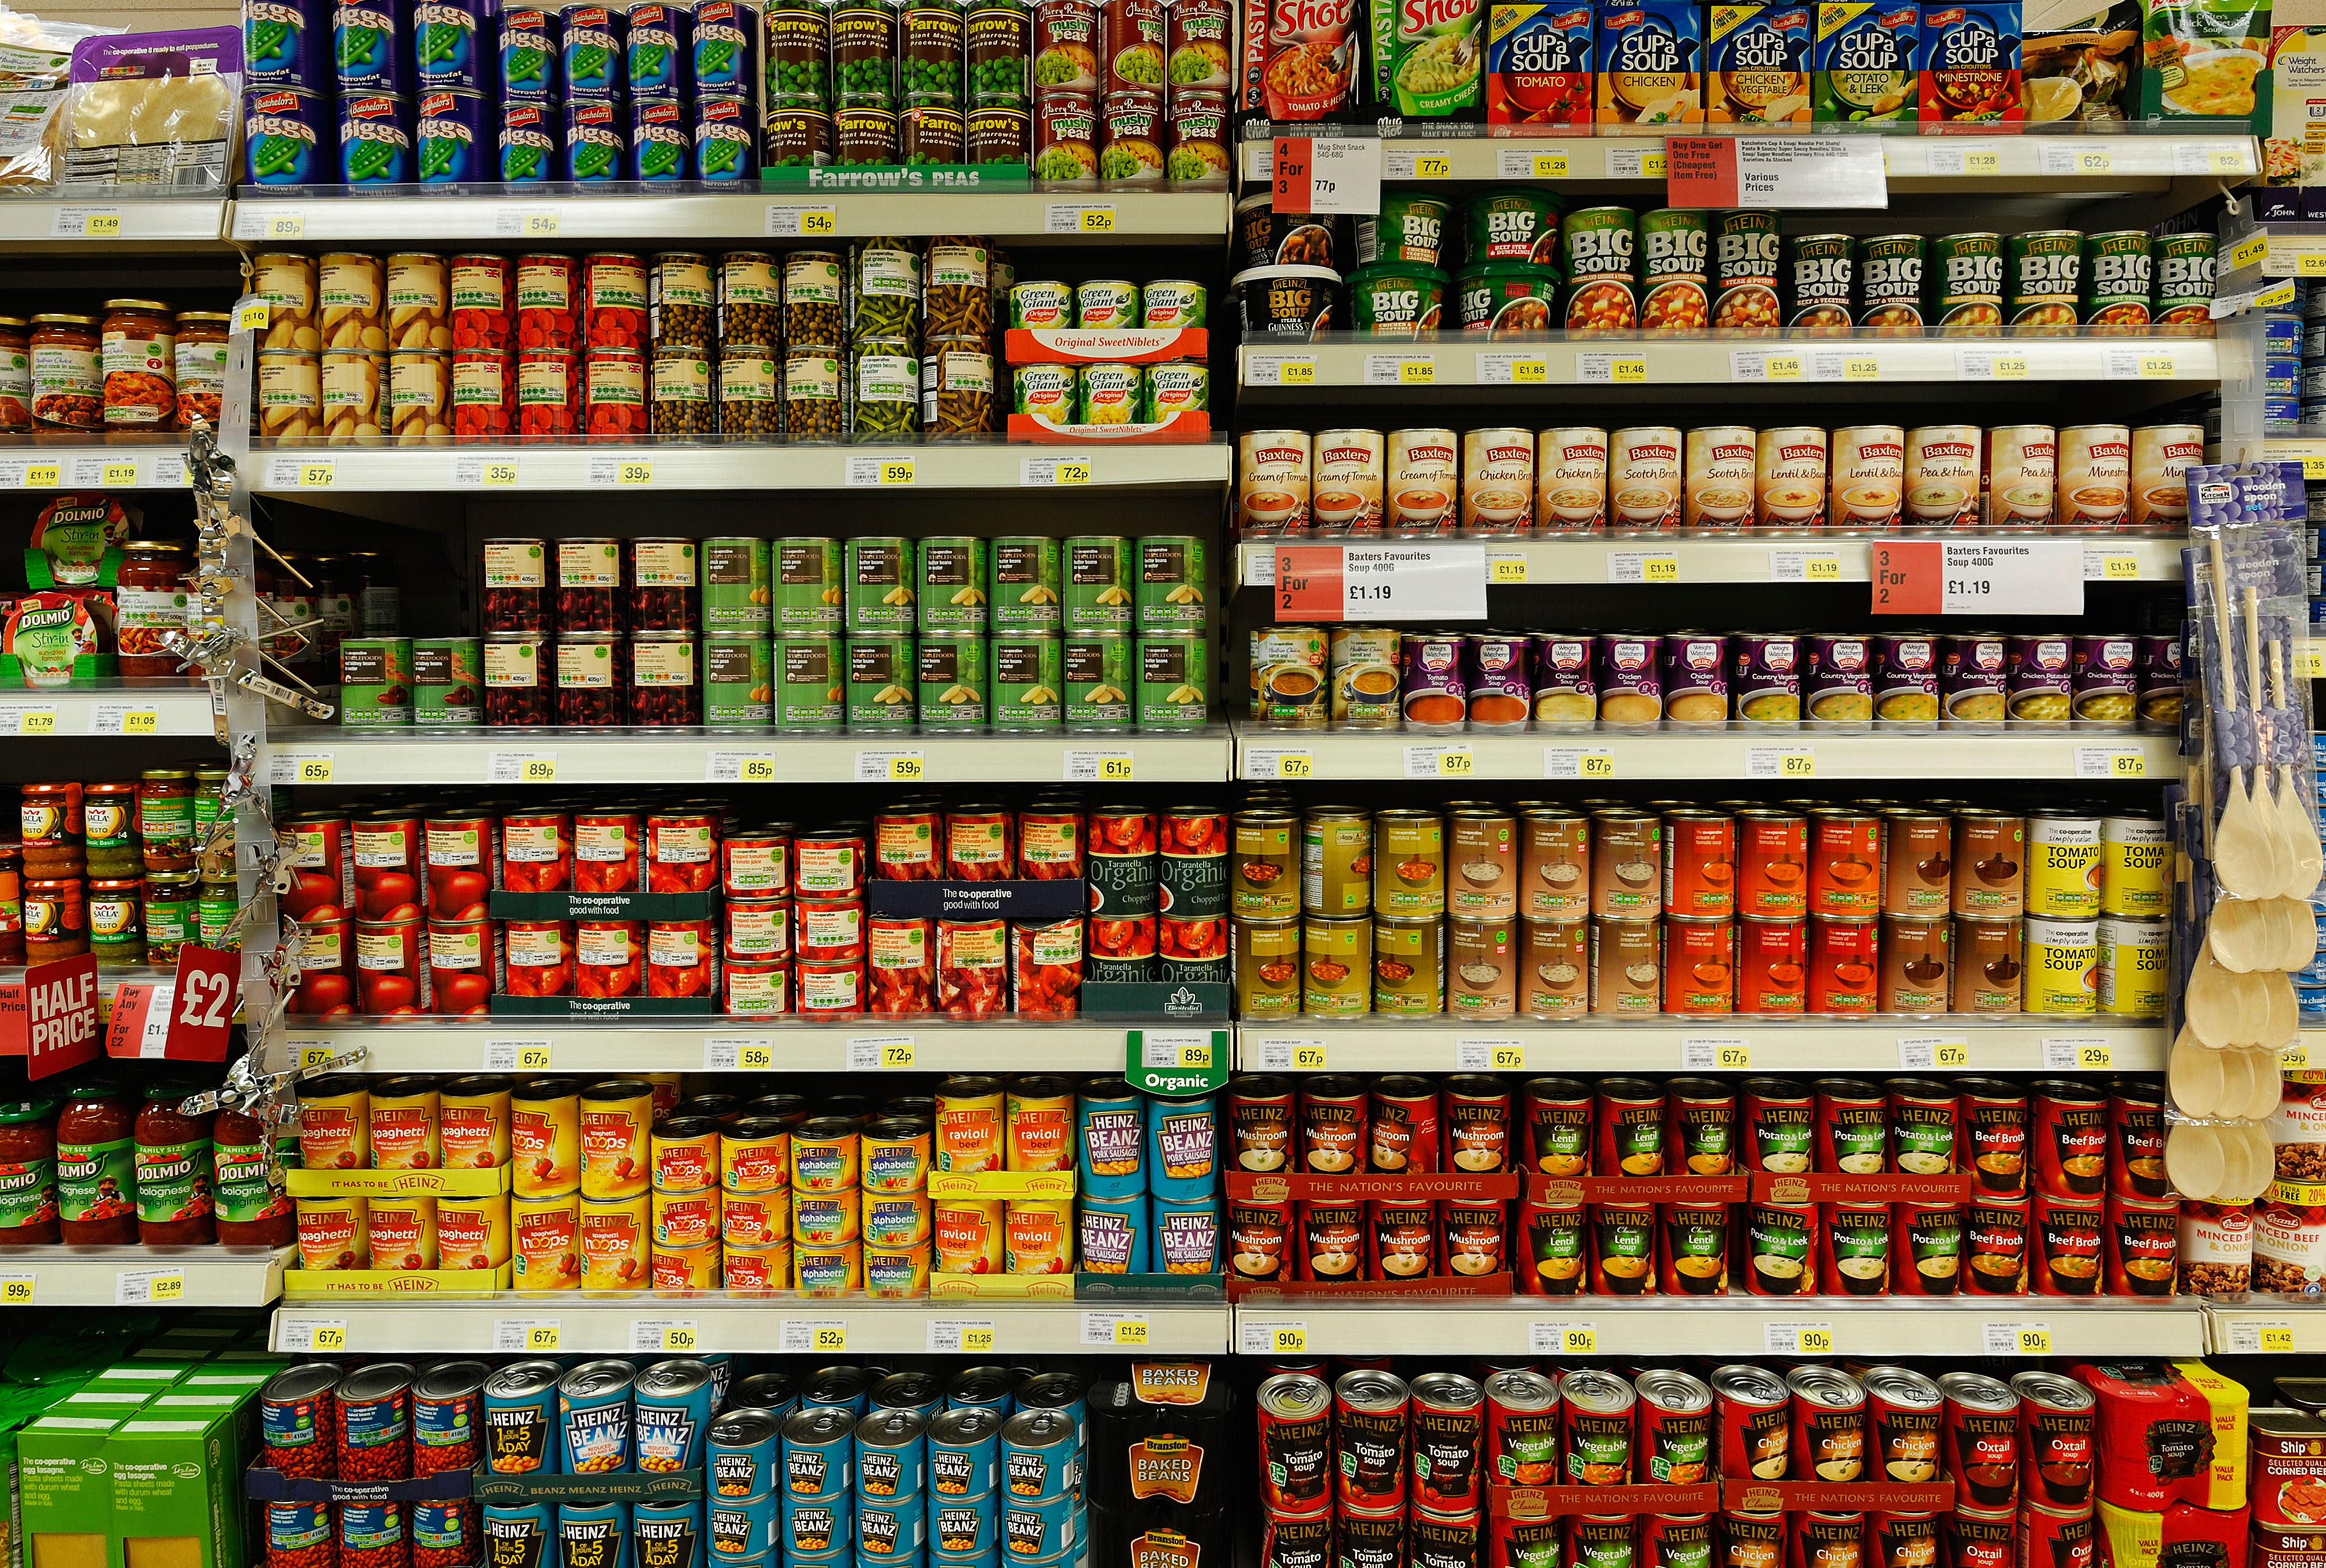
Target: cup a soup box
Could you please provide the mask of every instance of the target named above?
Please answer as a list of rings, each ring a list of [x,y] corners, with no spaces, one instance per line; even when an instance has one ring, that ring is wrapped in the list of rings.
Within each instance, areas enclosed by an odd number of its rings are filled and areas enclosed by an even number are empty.
[[[1626,4],[1603,4],[1598,10],[1596,121],[1601,126],[1684,126],[1703,124],[1703,12],[1692,0],[1633,0]]]
[[[1981,3],[1923,5],[1921,28],[1920,119],[1924,123],[1987,126],[2023,123],[2024,113],[2021,92],[2021,8],[2016,0],[1985,0]]]
[[[1813,61],[1813,120],[1822,123],[1892,123],[1915,120],[1919,111],[1918,66],[1921,40],[1921,6],[1913,3],[1879,3],[1875,0],[1828,0],[1819,5]]]
[[[1495,4],[1489,9],[1486,89],[1487,117],[1490,124],[1588,126],[1594,118],[1594,11],[1587,0],[1565,4]]]
[[[1715,5],[1708,12],[1705,116],[1708,124],[1808,124],[1810,119],[1810,69],[1813,36],[1812,6],[1804,5]]]

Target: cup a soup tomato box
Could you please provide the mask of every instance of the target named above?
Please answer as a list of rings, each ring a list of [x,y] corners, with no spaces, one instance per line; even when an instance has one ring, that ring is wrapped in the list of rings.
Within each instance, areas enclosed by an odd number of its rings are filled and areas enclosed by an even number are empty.
[[[2314,1531],[2326,1525],[2326,1422],[2302,1411],[2268,1406],[2250,1411],[2248,1426],[2252,1522],[2257,1526],[2283,1526]]]

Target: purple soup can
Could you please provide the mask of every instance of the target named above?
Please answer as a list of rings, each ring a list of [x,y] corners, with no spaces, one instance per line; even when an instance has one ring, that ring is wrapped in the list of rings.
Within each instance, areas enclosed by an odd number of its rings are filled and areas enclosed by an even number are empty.
[[[748,99],[703,97],[694,104],[694,163],[697,178],[706,181],[739,181],[755,179],[758,173],[752,108]]]
[[[344,94],[339,103],[339,145],[341,177],[349,187],[403,184],[413,180],[413,141],[409,103],[405,99],[388,94]]]
[[[2007,715],[2013,727],[2045,727],[2068,724],[2072,712],[2072,642],[2069,637],[2058,634],[2012,634],[2005,639],[2005,682]]]
[[[1795,634],[1739,633],[1729,637],[1730,695],[1739,721],[1752,727],[1791,730],[1798,728],[1800,715],[1801,684],[1799,664],[1799,639]]]
[[[1886,730],[1928,730],[1935,728],[1940,714],[1940,657],[1937,638],[1926,632],[1875,635],[1873,641],[1875,714],[1878,723]]]
[[[1856,730],[1869,727],[1873,715],[1872,656],[1868,638],[1813,633],[1801,637],[1802,695],[1806,721],[1814,727],[1836,730]]]
[[[1637,728],[1655,726],[1663,714],[1660,670],[1661,639],[1654,633],[1600,633],[1596,639],[1596,668],[1600,719],[1605,723]]]
[[[2139,728],[2167,733],[2178,729],[2183,699],[2181,639],[2174,635],[2143,633],[2135,638],[2135,672]]]
[[[1940,688],[1943,717],[1946,727],[1976,729],[1999,727],[2005,720],[2006,649],[2003,635],[1991,632],[1947,634],[1940,638]]]
[[[408,94],[411,49],[398,21],[398,8],[381,0],[362,4],[340,4],[333,8],[332,40],[335,75],[340,93],[371,93]]]
[[[1467,678],[1469,722],[1474,729],[1504,731],[1526,729],[1532,708],[1531,659],[1532,639],[1522,633],[1491,632],[1469,635],[1465,639],[1469,667]]]
[[[682,181],[688,177],[692,163],[692,120],[686,106],[674,99],[633,99],[630,130],[633,178],[641,181]]]
[[[620,10],[600,5],[566,7],[560,14],[560,61],[568,98],[610,102],[626,91],[625,14]]]
[[[331,6],[327,0],[245,0],[242,9],[244,23],[245,87],[284,86],[320,93],[334,81]]]
[[[1467,704],[1464,666],[1465,634],[1451,632],[1404,634],[1401,644],[1401,704],[1409,728],[1437,733],[1457,733],[1463,730]]]
[[[1675,723],[1694,727],[1725,725],[1730,715],[1726,637],[1692,630],[1666,634],[1661,639],[1660,664],[1664,716]]]
[[[499,12],[495,21],[496,52],[499,62],[499,97],[505,101],[555,102],[559,96],[559,13],[553,11],[522,9]]]
[[[2070,675],[2073,720],[2078,729],[2121,731],[2132,729],[2137,716],[2137,654],[2135,639],[2130,636],[2076,634],[2070,640]]]
[[[488,122],[486,98],[479,93],[447,89],[422,93],[415,135],[420,183],[463,183],[493,179],[491,153],[498,129]]]
[[[628,177],[627,117],[621,105],[609,101],[572,100],[564,104],[564,178],[575,182],[614,182]]]
[[[563,147],[561,116],[557,105],[535,102],[504,102],[499,107],[498,138],[499,176],[504,182],[518,184],[546,182],[557,176]]]
[[[1592,727],[1597,720],[1597,689],[1594,667],[1594,642],[1589,635],[1547,634],[1535,636],[1532,684],[1535,718],[1540,725],[1585,728]]]
[[[419,0],[411,7],[416,88],[422,91],[437,89],[479,92],[487,90],[490,72],[485,61],[489,44],[491,0]]]
[[[693,13],[680,5],[665,4],[658,0],[642,0],[627,10],[627,63],[628,77],[628,90],[636,95],[656,97],[684,97],[691,91]]]

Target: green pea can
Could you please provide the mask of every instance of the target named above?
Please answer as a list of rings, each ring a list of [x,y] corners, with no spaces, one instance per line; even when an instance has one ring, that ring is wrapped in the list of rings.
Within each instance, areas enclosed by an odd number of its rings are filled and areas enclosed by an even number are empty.
[[[1063,639],[1061,653],[1065,680],[1065,722],[1067,729],[1081,733],[1129,731],[1133,716],[1130,668],[1131,638],[1121,630],[1069,631]]]
[[[1137,284],[1123,280],[1093,280],[1075,286],[1075,326],[1086,329],[1122,329],[1136,326],[1141,320],[1141,291]]]
[[[1064,541],[1065,623],[1066,630],[1128,630],[1132,627],[1136,564],[1132,540],[1122,536],[1074,536]]]
[[[992,623],[998,630],[1059,630],[1062,622],[1061,549],[1056,538],[1030,536],[1004,536],[994,539],[991,551]]]
[[[1136,624],[1140,632],[1199,630],[1208,623],[1207,603],[1208,578],[1205,540],[1193,536],[1151,536],[1137,539]]]
[[[1009,290],[1009,323],[1013,328],[1033,330],[1054,328],[1070,328],[1075,325],[1075,302],[1073,293],[1065,283],[1047,280],[1030,280],[1013,284]]]
[[[200,945],[215,951],[238,951],[238,940],[231,939],[227,935],[240,908],[238,889],[233,882],[210,882],[199,884],[197,899],[197,918]]]
[[[706,538],[702,546],[702,630],[707,632],[757,632],[764,637],[771,627],[773,597],[770,575],[770,545],[767,539],[736,537]]]
[[[2216,237],[2209,231],[2165,235],[2156,238],[2153,247],[2155,324],[2161,336],[2212,336],[2214,329],[2210,309],[2215,294]]]
[[[2105,333],[2122,335],[2145,334],[2151,320],[2153,252],[2151,237],[2143,229],[2087,233],[2081,242],[2080,322]]]
[[[2001,236],[1992,232],[1966,232],[1930,239],[1927,253],[1931,315],[1939,335],[1959,337],[1999,336],[2003,319],[2004,273]]]
[[[1207,294],[1203,285],[1189,280],[1171,279],[1150,282],[1145,285],[1140,313],[1142,326],[1153,330],[1204,328],[1207,322]]]
[[[703,710],[706,725],[714,728],[765,728],[772,722],[774,696],[772,644],[764,632],[713,632],[703,640],[704,682]]]
[[[989,720],[988,687],[989,671],[985,639],[982,634],[955,632],[925,635],[918,640],[916,670],[916,706],[919,725],[924,732],[970,733],[984,731]]]
[[[1086,425],[1129,425],[1136,419],[1145,382],[1144,369],[1139,365],[1127,363],[1105,363],[1084,366],[1078,374],[1075,413],[1075,422]]]
[[[1136,722],[1140,728],[1201,728],[1208,721],[1209,643],[1200,631],[1141,632],[1135,649],[1139,667],[1136,699]]]
[[[968,536],[939,536],[923,539],[918,545],[916,589],[919,629],[924,635],[944,632],[983,632],[990,624],[992,589],[988,541]]]
[[[1557,260],[1561,226],[1558,217],[1564,204],[1549,193],[1522,187],[1484,191],[1471,200],[1465,209],[1466,264],[1502,260],[1549,263]],[[1588,209],[1575,215],[1580,219],[1586,211],[1621,211],[1627,236],[1632,227],[1632,213],[1623,209]]]
[[[1064,720],[1062,643],[1056,632],[997,632],[990,640],[990,670],[988,686],[994,730],[999,733],[1039,733],[1057,731]]]
[[[916,639],[910,634],[852,634],[846,639],[846,723],[850,733],[901,733],[910,729],[915,718]]]
[[[1067,365],[1045,363],[1012,367],[1013,411],[1060,427],[1074,424],[1079,382],[1075,369]]]
[[[414,718],[413,639],[401,638],[343,638],[340,643],[340,705],[342,726],[352,728],[399,727],[412,724]]]
[[[843,624],[843,552],[837,537],[794,537],[775,540],[772,549],[777,630],[784,632],[841,630]]]
[[[1209,410],[1209,369],[1202,363],[1177,361],[1149,366],[1142,379],[1138,419],[1146,423],[1161,423],[1180,413]]]
[[[846,628],[851,636],[878,633],[912,633],[916,624],[914,582],[915,553],[911,541],[900,537],[868,537],[849,538],[845,543]]]
[[[413,639],[414,723],[418,726],[476,726],[482,723],[483,658],[481,637],[441,637]]]
[[[2009,236],[2006,257],[2007,310],[2010,322],[2018,335],[2071,335],[2077,322],[2082,236],[2075,230],[2036,230]]]
[[[772,662],[775,683],[775,722],[778,732],[809,733],[839,733],[847,713],[849,646],[838,632],[786,632],[774,643]]]

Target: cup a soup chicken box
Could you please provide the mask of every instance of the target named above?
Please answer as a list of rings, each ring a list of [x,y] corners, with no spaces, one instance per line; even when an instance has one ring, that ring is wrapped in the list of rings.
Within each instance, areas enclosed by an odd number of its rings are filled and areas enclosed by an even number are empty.
[[[1708,124],[1808,124],[1810,119],[1810,62],[1813,28],[1810,5],[1715,5],[1707,15],[1706,118]]]

